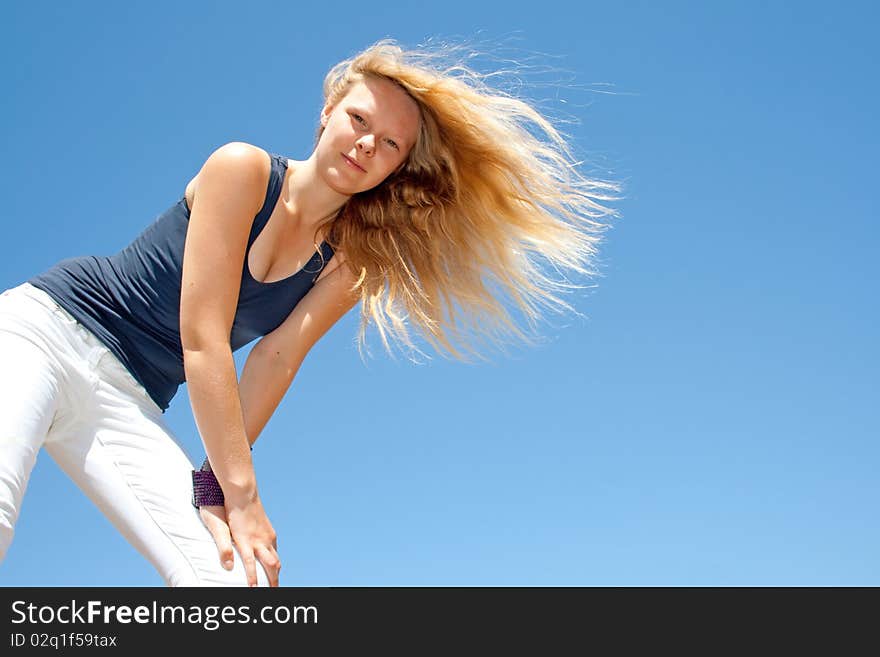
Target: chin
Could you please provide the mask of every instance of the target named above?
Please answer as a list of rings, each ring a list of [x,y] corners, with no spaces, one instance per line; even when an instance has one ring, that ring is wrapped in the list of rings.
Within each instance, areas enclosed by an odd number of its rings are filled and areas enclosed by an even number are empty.
[[[360,191],[356,186],[352,185],[351,181],[345,176],[345,172],[341,171],[335,167],[332,166],[327,169],[327,173],[322,178],[323,182],[334,191],[343,195],[351,195]]]

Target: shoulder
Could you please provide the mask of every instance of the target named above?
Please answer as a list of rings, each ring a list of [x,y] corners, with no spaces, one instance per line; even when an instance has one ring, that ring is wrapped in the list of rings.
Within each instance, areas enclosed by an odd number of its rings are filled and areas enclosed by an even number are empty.
[[[240,141],[233,141],[225,144],[214,150],[207,159],[205,164],[210,163],[234,173],[239,173],[249,178],[263,178],[267,183],[271,170],[271,157],[269,153],[260,147]]]
[[[245,142],[235,141],[224,144],[213,151],[205,161],[198,173],[187,186],[186,194],[189,208],[192,208],[199,190],[205,188],[207,179],[211,179],[212,186],[219,185],[229,188],[234,188],[240,193],[245,193],[257,208],[261,207],[265,196],[271,174],[271,155],[263,149]]]

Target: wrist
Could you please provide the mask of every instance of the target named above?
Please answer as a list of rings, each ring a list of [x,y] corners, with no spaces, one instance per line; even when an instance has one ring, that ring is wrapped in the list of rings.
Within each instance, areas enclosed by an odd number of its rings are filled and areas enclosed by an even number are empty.
[[[203,506],[225,506],[226,496],[211,467],[209,459],[206,457],[199,470],[192,470],[193,493],[192,504],[197,508]],[[237,505],[251,501],[257,497],[256,490],[256,482],[251,469],[251,476],[242,478],[238,480],[226,482],[225,487],[231,498]],[[249,450],[253,451],[252,445]]]
[[[258,499],[256,479],[252,477],[241,481],[231,481],[223,482],[222,488],[225,498],[226,504],[231,507],[237,507],[246,506],[252,503]]]
[[[203,506],[225,506],[225,500],[223,492],[212,472],[200,470],[192,470],[192,486],[193,490],[191,503],[194,507],[199,508]]]

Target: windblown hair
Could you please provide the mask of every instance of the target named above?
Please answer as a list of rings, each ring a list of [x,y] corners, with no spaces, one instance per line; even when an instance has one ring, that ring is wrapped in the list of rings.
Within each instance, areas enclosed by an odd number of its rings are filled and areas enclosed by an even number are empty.
[[[555,293],[579,285],[551,279],[542,272],[534,256],[585,275],[595,275],[594,259],[601,232],[608,226],[601,219],[619,214],[598,202],[617,199],[618,183],[589,179],[579,174],[567,143],[552,123],[526,102],[485,84],[484,76],[457,62],[442,67],[434,64],[445,53],[425,50],[405,50],[387,38],[331,68],[323,84],[325,102],[336,106],[354,83],[369,76],[390,80],[404,89],[417,103],[421,111],[420,133],[404,165],[373,189],[353,195],[341,209],[317,228],[327,226],[326,239],[334,249],[340,249],[357,281],[361,301],[360,350],[371,318],[390,354],[389,335],[422,354],[412,342],[407,327],[408,318],[442,356],[444,348],[460,360],[469,361],[468,353],[482,359],[480,341],[501,346],[509,334],[532,344],[508,312],[498,291],[508,293],[534,329],[540,306],[575,310]]]

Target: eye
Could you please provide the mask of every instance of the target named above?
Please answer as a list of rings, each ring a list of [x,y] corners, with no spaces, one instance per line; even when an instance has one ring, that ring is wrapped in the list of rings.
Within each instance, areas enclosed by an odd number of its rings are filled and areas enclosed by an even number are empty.
[[[399,150],[399,148],[395,141],[389,139],[388,142],[388,143],[392,145],[392,147],[398,150]]]
[[[360,122],[363,123],[365,123],[364,119],[358,114],[353,114],[354,118]]]

